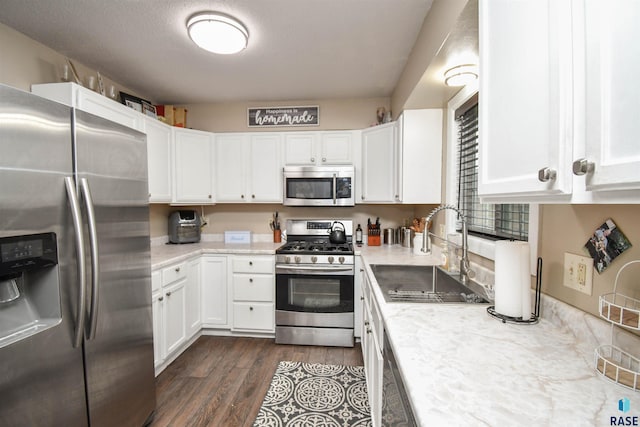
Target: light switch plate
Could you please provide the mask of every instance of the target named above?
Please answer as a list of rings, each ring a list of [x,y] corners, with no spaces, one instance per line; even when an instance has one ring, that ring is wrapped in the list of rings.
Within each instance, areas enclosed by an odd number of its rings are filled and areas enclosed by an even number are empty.
[[[592,295],[593,269],[593,262],[592,258],[586,257],[579,255],[568,253],[564,253],[564,278],[563,282],[564,286],[580,291],[588,295]]]

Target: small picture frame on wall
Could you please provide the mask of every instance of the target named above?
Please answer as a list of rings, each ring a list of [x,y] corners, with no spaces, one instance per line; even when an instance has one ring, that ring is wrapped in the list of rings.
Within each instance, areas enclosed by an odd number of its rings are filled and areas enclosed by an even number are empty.
[[[594,231],[594,233],[586,243],[585,247],[588,251],[594,260],[594,266],[599,274],[607,269],[614,259],[632,246],[628,239],[617,226],[612,219],[607,219],[603,224]]]

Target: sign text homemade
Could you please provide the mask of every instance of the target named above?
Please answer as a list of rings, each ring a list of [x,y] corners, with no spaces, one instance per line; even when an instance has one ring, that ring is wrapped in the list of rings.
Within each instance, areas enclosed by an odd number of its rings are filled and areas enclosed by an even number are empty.
[[[290,107],[270,107],[248,108],[248,127],[270,127],[293,126],[319,126],[319,106],[292,106]]]

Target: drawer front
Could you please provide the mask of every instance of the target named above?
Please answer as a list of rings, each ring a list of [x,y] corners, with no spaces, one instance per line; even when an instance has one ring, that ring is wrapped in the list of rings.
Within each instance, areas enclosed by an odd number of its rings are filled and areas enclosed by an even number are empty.
[[[152,293],[158,291],[162,286],[162,272],[159,270],[157,270],[152,272],[151,279],[152,289]]]
[[[233,279],[233,297],[235,301],[251,301],[274,302],[275,277],[273,275],[257,274],[234,274]]]
[[[274,324],[274,319],[275,315],[274,304],[270,303],[254,303],[241,302],[233,304],[233,329],[254,330],[264,332],[271,332],[275,331]]]
[[[233,273],[258,273],[273,274],[275,271],[275,258],[272,256],[255,256],[251,257],[233,257]]]
[[[178,280],[186,277],[187,273],[186,263],[182,263],[169,267],[162,270],[162,285],[165,286],[169,284]]]

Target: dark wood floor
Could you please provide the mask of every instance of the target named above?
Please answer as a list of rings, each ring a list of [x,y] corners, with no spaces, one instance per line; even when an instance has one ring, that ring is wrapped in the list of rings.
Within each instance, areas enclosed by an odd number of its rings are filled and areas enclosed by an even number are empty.
[[[283,360],[330,364],[363,365],[361,349],[358,343],[352,348],[276,345],[273,339],[223,337],[202,336],[164,371],[156,378],[157,409],[151,427],[171,426],[176,427],[214,426],[218,427],[251,426],[256,416],[279,361]]]

